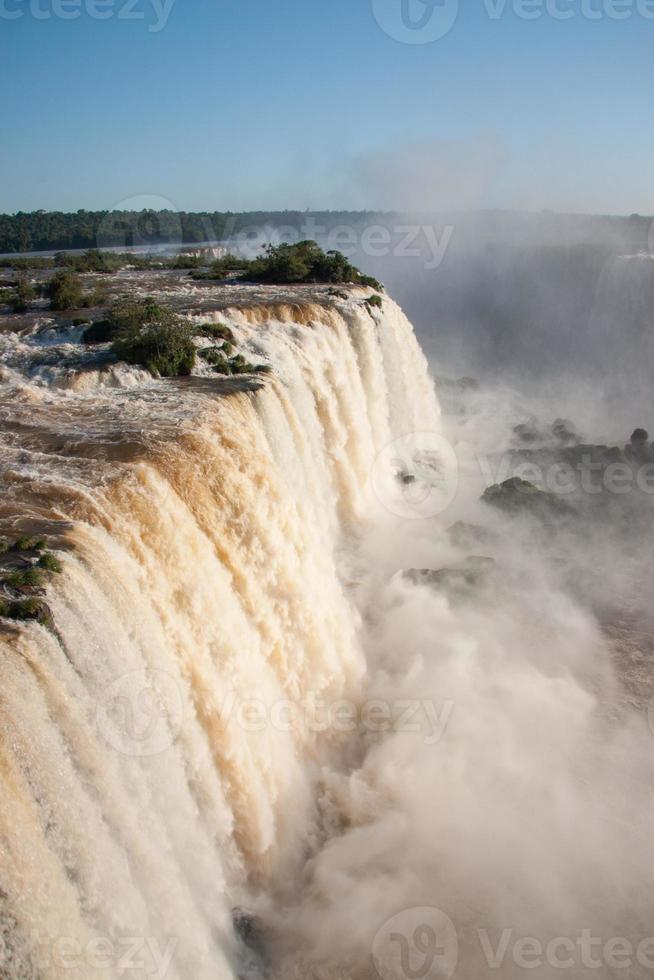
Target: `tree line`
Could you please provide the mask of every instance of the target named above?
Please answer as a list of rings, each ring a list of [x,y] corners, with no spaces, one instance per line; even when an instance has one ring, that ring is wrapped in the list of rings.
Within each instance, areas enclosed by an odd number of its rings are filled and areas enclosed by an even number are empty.
[[[39,210],[34,212],[18,212],[14,214],[0,214],[0,253],[143,246],[175,243],[189,245],[210,241],[223,241],[245,232],[270,226],[302,229],[311,220],[333,227],[339,224],[359,225],[367,216],[361,212],[256,211],[252,212],[194,212],[163,210],[121,211],[79,211],[72,213]]]

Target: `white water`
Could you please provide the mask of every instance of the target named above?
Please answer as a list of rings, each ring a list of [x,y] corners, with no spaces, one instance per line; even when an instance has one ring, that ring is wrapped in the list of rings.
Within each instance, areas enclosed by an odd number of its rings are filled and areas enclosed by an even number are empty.
[[[380,315],[351,300],[330,310],[305,304],[223,314],[246,349],[275,366],[263,390],[218,399],[128,373],[128,387],[50,384],[52,376],[31,376],[25,351],[9,351],[2,410],[25,427],[7,431],[4,516],[18,508],[51,529],[64,551],[64,571],[48,589],[59,637],[36,625],[3,639],[0,671],[2,890],[7,977],[165,977],[176,980],[257,975],[257,963],[246,963],[229,921],[232,906],[254,906],[266,924],[275,979],[375,977],[370,954],[388,954],[384,923],[403,910],[437,906],[459,935],[459,978],[524,976],[511,944],[499,968],[490,970],[477,930],[487,928],[493,950],[507,927],[514,937],[576,938],[589,928],[605,942],[623,935],[636,942],[652,934],[651,736],[636,713],[610,715],[616,690],[598,629],[549,578],[530,544],[505,527],[493,550],[502,574],[472,605],[398,577],[404,567],[442,567],[463,557],[443,533],[455,511],[410,521],[392,469],[409,433],[440,433],[439,409],[411,327],[390,300]],[[396,724],[376,727],[361,720],[372,703],[388,708]],[[324,708],[356,710],[357,725],[324,720]],[[438,959],[415,977],[451,977],[450,961]],[[410,911],[403,927],[409,940],[428,913]],[[588,975],[622,976],[605,958]],[[561,976],[548,961],[533,976]],[[568,976],[586,975],[578,954]],[[382,978],[407,977],[387,964]],[[627,976],[648,976],[638,963]]]
[[[93,937],[105,937],[116,951],[127,937],[150,938],[162,952],[174,943],[168,978],[231,976],[235,945],[226,911],[253,882],[261,887],[297,867],[315,827],[315,783],[320,764],[338,753],[340,738],[299,724],[291,733],[267,724],[265,732],[244,730],[243,707],[259,700],[269,712],[281,700],[360,698],[365,667],[357,611],[337,567],[340,553],[373,515],[368,479],[375,455],[396,434],[438,424],[438,410],[415,339],[402,314],[389,301],[383,327],[361,305],[350,304],[345,317],[318,307],[300,311],[282,307],[263,316],[236,312],[230,321],[241,342],[270,356],[276,375],[260,392],[210,400],[181,394],[189,420],[148,454],[131,463],[88,462],[77,441],[89,436],[108,414],[114,431],[146,431],[153,426],[153,382],[132,400],[81,384],[49,387],[42,371],[29,376],[29,345],[8,341],[5,410],[24,424],[64,431],[77,451],[29,451],[7,436],[5,477],[14,506],[58,522],[66,519],[64,572],[50,588],[49,598],[61,642],[37,624],[2,644],[2,879],[14,947],[10,977],[28,975],[29,946],[39,977],[96,976]],[[156,707],[148,701],[151,683],[162,700]],[[65,936],[80,957],[59,948]],[[151,740],[140,738],[154,719]],[[113,957],[109,975],[120,975]]]

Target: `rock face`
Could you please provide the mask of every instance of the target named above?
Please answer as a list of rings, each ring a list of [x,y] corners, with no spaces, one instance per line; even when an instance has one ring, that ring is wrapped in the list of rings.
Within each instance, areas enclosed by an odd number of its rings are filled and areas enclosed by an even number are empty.
[[[510,515],[529,514],[543,521],[547,521],[572,514],[575,510],[572,506],[555,494],[538,489],[534,484],[516,477],[512,477],[500,484],[492,485],[485,490],[481,499],[486,503],[497,508]]]
[[[411,569],[404,572],[403,577],[414,585],[425,585],[452,592],[463,594],[477,589],[487,583],[490,575],[494,572],[496,565],[495,561],[492,557],[472,555],[459,564],[451,567],[439,569]]]
[[[550,426],[544,426],[535,420],[516,425],[513,429],[515,440],[518,446],[574,446],[581,441],[572,424],[568,419],[558,418]]]
[[[496,537],[494,533],[480,525],[462,521],[458,521],[449,527],[447,532],[450,542],[456,547],[467,550],[472,550],[482,545],[484,546],[492,544]]]
[[[43,586],[50,574],[61,571],[61,563],[51,552],[45,550],[46,544],[42,539],[20,538],[11,544],[5,540],[0,538],[0,618],[18,622],[35,621],[54,630],[54,624],[51,611],[45,600]]]
[[[266,967],[270,958],[268,948],[268,943],[265,936],[265,928],[260,919],[252,912],[241,907],[237,907],[232,910],[232,921],[235,932],[241,944],[241,958],[242,962],[239,968],[239,977],[243,980],[253,976],[264,978],[267,974]]]
[[[644,428],[636,428],[631,435],[630,440],[631,447],[637,447],[639,448],[645,445],[649,439],[649,434]]]
[[[636,428],[631,435],[629,444],[625,448],[625,455],[629,460],[639,464],[654,462],[654,444],[649,442],[649,433],[643,428]]]

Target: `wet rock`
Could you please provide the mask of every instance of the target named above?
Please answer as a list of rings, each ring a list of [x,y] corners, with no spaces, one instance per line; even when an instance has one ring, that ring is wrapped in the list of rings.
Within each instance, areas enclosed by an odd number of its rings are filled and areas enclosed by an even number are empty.
[[[492,557],[473,555],[467,557],[464,561],[457,565],[440,569],[411,569],[403,572],[403,577],[414,585],[426,585],[440,589],[451,590],[461,593],[476,589],[485,584],[495,569],[496,563]]]
[[[445,390],[449,389],[461,392],[470,392],[479,390],[479,382],[474,378],[465,376],[457,379],[444,376],[436,376],[435,380],[438,387]]]
[[[487,529],[479,525],[462,521],[458,521],[446,530],[450,541],[455,547],[463,549],[471,549],[480,544],[489,544],[494,540],[495,535]]]
[[[45,600],[43,586],[49,577],[62,571],[62,565],[56,555],[46,549],[46,539],[22,536],[12,542],[6,539],[0,539],[0,617],[19,622],[36,621],[54,631],[54,622],[51,610]]]
[[[559,418],[554,421],[551,428],[553,437],[562,445],[572,445],[577,444],[581,441],[574,428],[571,422],[565,419]]]
[[[6,619],[22,622],[35,621],[54,631],[54,621],[51,610],[45,600],[39,597],[32,595],[16,599],[0,598],[0,616]]]
[[[263,966],[269,960],[268,945],[265,935],[265,928],[259,917],[254,913],[241,907],[235,907],[232,911],[232,921],[235,933],[249,954],[249,960],[253,958]]]
[[[519,424],[513,427],[513,432],[516,437],[518,442],[522,444],[530,444],[543,441],[543,434],[533,422],[528,422]]]
[[[501,510],[505,513],[514,516],[529,514],[545,521],[570,515],[574,512],[574,508],[566,501],[554,493],[540,490],[533,484],[517,477],[513,477],[500,484],[492,485],[485,490],[482,496],[482,501]]]
[[[107,320],[97,320],[83,332],[81,339],[82,343],[89,345],[95,344],[108,343],[113,340],[115,331],[113,325]]]
[[[642,463],[654,461],[654,444],[649,442],[649,433],[643,428],[636,428],[631,435],[629,444],[625,448],[625,455],[628,459],[638,463]]]

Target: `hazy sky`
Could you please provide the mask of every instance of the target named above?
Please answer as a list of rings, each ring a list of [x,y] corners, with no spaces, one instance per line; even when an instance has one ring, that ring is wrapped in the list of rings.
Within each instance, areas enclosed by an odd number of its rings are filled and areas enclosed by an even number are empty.
[[[0,0],[0,77],[3,91],[4,137],[0,160],[0,211],[139,206],[146,194],[177,209],[225,209],[355,207],[520,207],[586,211],[654,213],[654,0],[459,0],[411,0]]]

